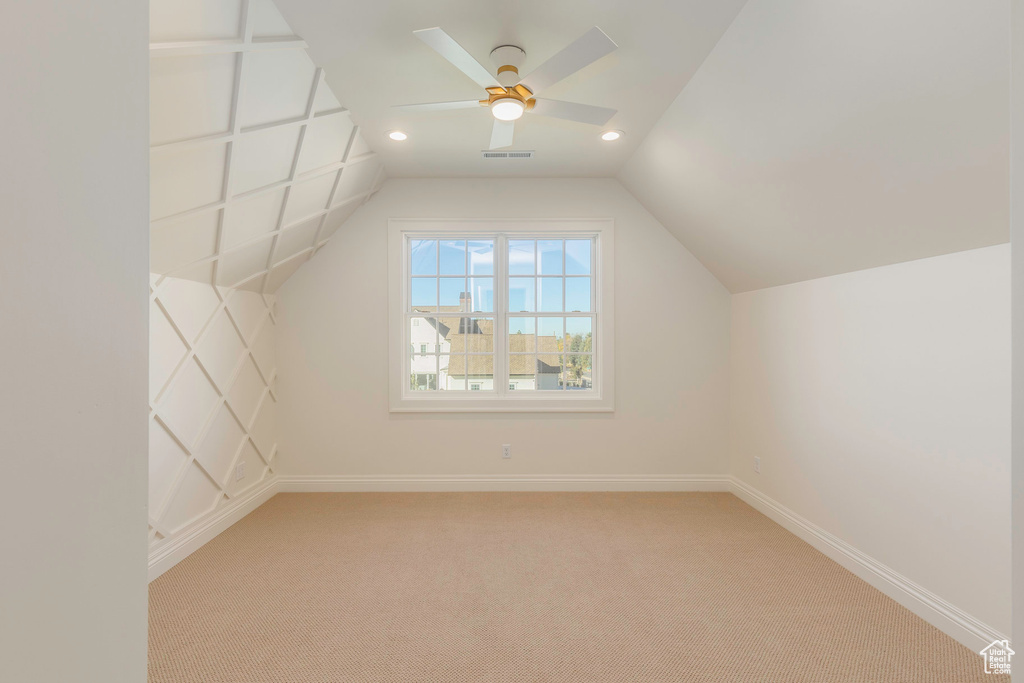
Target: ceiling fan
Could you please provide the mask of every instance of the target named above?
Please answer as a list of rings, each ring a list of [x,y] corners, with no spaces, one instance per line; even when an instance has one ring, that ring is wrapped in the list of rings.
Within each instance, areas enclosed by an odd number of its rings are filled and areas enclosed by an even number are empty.
[[[526,112],[599,126],[606,124],[617,113],[614,109],[556,100],[536,99],[537,94],[615,50],[617,46],[599,27],[593,28],[520,80],[518,68],[527,54],[519,46],[503,45],[491,51],[491,57],[497,66],[496,76],[492,74],[441,28],[432,28],[414,31],[415,35],[487,91],[487,99],[404,105],[395,107],[408,111],[439,111],[481,107],[488,107],[495,119],[489,149],[512,146],[515,122]]]

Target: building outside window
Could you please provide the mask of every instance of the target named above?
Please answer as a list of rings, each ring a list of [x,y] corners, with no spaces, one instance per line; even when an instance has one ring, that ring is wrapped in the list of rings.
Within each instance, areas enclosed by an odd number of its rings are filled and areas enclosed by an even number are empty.
[[[510,225],[472,226],[431,221],[414,229],[403,221],[393,221],[390,238],[392,255],[391,307],[394,342],[413,351],[397,359],[392,352],[392,375],[397,371],[407,379],[392,388],[392,409],[461,410],[609,410],[611,406],[611,255],[611,221]],[[473,400],[465,396],[467,391],[475,391]]]

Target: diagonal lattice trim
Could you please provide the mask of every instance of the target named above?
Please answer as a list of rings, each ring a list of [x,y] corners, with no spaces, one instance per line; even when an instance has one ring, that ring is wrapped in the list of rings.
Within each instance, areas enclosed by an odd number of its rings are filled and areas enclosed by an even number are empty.
[[[384,181],[383,169],[375,152],[355,152],[364,148],[358,126],[352,126],[348,141],[336,161],[300,173],[299,166],[312,123],[334,117],[348,117],[348,111],[339,105],[317,111],[318,93],[329,92],[321,67],[315,69],[304,115],[242,127],[242,109],[253,78],[253,54],[304,51],[307,43],[295,36],[276,38],[254,38],[253,0],[242,0],[239,37],[222,40],[185,40],[151,44],[150,55],[153,60],[186,59],[222,54],[236,54],[229,110],[229,128],[223,132],[176,139],[150,146],[154,158],[199,146],[218,145],[224,147],[224,170],[218,200],[198,206],[191,206],[151,221],[152,230],[172,231],[181,222],[218,212],[211,254],[171,265],[161,274],[190,279],[202,279],[216,285],[272,292],[301,263],[312,257],[326,242],[329,236],[325,228],[333,212],[350,212],[353,206],[367,201]],[[297,141],[288,177],[254,188],[238,192],[238,143],[254,134],[297,127]],[[225,252],[225,227],[238,202],[266,194],[283,192],[282,205],[273,230],[234,244]],[[333,174],[329,196],[321,209],[285,222],[286,213],[296,184]],[[266,243],[268,256],[261,266],[245,264],[245,273],[229,272],[222,267],[226,257],[238,257]],[[316,221],[309,243],[297,252],[291,243],[288,253],[282,255],[279,247],[282,237],[289,229]],[[344,196],[340,192],[347,172],[363,180],[355,187],[346,186]],[[170,240],[189,240],[185,230],[171,234]],[[200,241],[196,249],[205,250]],[[199,98],[209,93],[196,93]]]
[[[191,495],[184,485],[191,468],[197,467],[218,493],[217,502],[231,499],[244,491],[231,491],[233,473],[248,443],[259,457],[259,475],[248,479],[246,490],[274,473],[277,443],[262,444],[252,435],[267,402],[276,402],[273,388],[277,368],[268,367],[268,359],[261,360],[254,351],[254,344],[266,334],[271,334],[274,322],[273,299],[270,295],[219,288],[211,285],[195,285],[209,288],[216,298],[216,304],[193,338],[189,338],[163,298],[174,295],[167,286],[174,280],[165,276],[156,279],[151,289],[151,301],[166,319],[174,333],[185,347],[185,353],[151,401],[151,429],[162,429],[185,455],[184,461],[177,469],[161,501],[150,510],[151,541],[155,543],[178,532],[194,520],[172,527],[166,520],[168,510],[178,497]],[[194,440],[187,439],[180,433],[173,417],[167,414],[167,399],[190,364],[197,367],[216,395],[216,399]],[[226,473],[221,475],[208,469],[208,465],[197,457],[221,411],[227,411],[243,435],[232,449]],[[225,316],[232,332],[243,349],[226,380],[219,380],[198,354],[204,343],[216,342],[210,335],[216,321]],[[255,369],[261,386],[251,415],[242,415],[230,395],[243,370],[250,362]],[[248,338],[230,306],[232,299],[244,296],[263,306]]]

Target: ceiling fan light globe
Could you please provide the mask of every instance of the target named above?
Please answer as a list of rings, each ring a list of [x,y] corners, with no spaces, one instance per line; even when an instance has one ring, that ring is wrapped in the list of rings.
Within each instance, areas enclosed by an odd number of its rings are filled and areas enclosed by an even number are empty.
[[[502,98],[493,102],[491,109],[492,115],[497,119],[503,121],[514,121],[522,117],[525,110],[523,103],[514,98]]]

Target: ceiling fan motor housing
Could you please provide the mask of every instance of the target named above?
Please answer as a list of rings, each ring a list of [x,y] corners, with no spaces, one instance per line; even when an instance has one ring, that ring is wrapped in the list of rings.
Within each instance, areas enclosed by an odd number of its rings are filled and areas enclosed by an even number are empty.
[[[497,79],[499,84],[507,88],[515,85],[520,81],[519,70],[527,54],[520,47],[511,45],[503,45],[494,49],[490,54],[492,60],[497,67]]]

